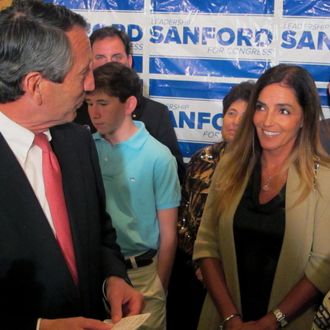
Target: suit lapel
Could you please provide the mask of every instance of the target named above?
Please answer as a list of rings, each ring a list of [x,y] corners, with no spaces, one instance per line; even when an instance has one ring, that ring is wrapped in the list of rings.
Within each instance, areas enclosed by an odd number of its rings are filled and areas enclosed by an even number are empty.
[[[80,285],[83,285],[85,277],[87,279],[87,266],[88,262],[87,257],[89,255],[87,251],[88,245],[86,244],[88,240],[88,227],[86,219],[85,204],[86,206],[83,184],[83,174],[81,170],[82,165],[77,152],[75,141],[74,143],[75,136],[72,132],[72,128],[64,126],[55,127],[51,129],[52,140],[51,143],[54,151],[58,159],[61,168],[63,187],[73,239],[74,248],[75,252]]]
[[[24,172],[10,148],[1,134],[0,135],[0,152],[1,156],[0,169],[0,190],[0,201],[3,206],[12,216],[14,221],[20,221],[20,226],[26,229],[30,228],[32,231],[36,230],[44,235],[49,235],[55,240],[54,236],[37,198]]]
[[[61,272],[63,276],[65,274],[71,278],[64,259],[48,221],[32,188],[24,172],[12,151],[3,137],[0,132],[0,152],[1,156],[0,167],[0,207],[2,216],[1,221],[2,228],[15,228],[15,235],[12,239],[19,239],[22,245],[27,249],[37,249],[39,258],[48,263],[54,263],[48,267],[53,267],[54,272]],[[75,291],[73,282],[66,281],[71,288],[69,289]]]

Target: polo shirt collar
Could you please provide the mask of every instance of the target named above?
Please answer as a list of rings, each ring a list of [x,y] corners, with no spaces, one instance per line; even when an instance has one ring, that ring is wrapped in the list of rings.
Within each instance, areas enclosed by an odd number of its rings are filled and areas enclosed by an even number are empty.
[[[137,150],[141,148],[147,139],[150,134],[146,129],[144,123],[140,121],[135,121],[133,120],[134,125],[139,129],[127,140],[113,146],[113,148],[117,147],[126,146],[133,149],[137,149]],[[104,140],[107,144],[108,142],[102,136],[99,132],[97,132],[93,134],[94,141],[100,140]]]

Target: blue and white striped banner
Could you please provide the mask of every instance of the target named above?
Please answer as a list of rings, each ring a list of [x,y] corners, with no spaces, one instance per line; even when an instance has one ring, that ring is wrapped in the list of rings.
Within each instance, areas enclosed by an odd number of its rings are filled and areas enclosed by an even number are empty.
[[[193,152],[206,144],[221,140],[222,112],[222,100],[232,85],[244,80],[255,80],[268,68],[279,63],[294,63],[305,67],[313,76],[318,87],[325,116],[330,117],[327,85],[330,80],[330,4],[328,0],[178,0],[54,0],[48,1],[66,6],[84,15],[91,25],[91,31],[105,25],[116,25],[128,33],[133,43],[134,65],[144,82],[146,94],[168,106],[184,157],[189,158]]]

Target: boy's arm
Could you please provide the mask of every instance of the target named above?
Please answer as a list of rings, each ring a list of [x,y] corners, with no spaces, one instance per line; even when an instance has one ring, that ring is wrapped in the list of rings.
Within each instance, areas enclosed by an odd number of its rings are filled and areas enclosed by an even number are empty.
[[[164,290],[167,291],[167,289],[174,259],[177,245],[177,208],[170,208],[168,209],[158,210],[157,214],[159,222],[160,232],[160,243],[158,259],[158,274],[162,283]]]

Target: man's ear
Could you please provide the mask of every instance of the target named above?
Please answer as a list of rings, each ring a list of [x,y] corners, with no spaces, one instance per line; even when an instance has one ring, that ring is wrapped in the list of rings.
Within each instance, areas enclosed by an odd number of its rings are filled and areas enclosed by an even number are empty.
[[[130,68],[134,67],[133,66],[133,58],[131,54],[129,55],[128,56],[128,63]]]
[[[125,102],[126,108],[126,112],[125,110],[126,114],[127,114],[131,115],[133,111],[134,111],[137,106],[137,98],[134,96],[130,96]]]
[[[26,93],[35,100],[35,101],[39,106],[42,102],[42,100],[41,85],[44,80],[40,72],[29,72],[23,79],[22,83],[22,87],[25,93]]]

